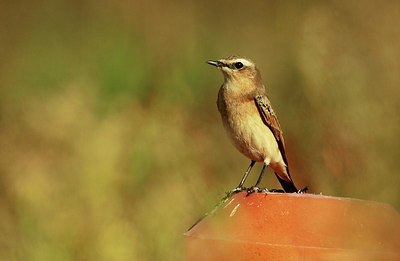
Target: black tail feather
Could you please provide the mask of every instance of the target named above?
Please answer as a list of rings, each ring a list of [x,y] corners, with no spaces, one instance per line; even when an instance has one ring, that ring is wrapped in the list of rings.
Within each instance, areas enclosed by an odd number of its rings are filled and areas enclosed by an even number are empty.
[[[290,193],[299,192],[299,191],[294,184],[293,181],[287,181],[279,177],[279,176],[276,172],[275,174],[282,187],[286,193]]]

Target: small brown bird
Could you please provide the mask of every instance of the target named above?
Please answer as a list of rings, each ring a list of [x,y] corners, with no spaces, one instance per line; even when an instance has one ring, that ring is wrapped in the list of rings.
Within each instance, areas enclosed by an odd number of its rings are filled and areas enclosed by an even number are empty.
[[[252,160],[238,187],[233,191],[240,191],[245,190],[244,183],[248,176],[255,162],[263,162],[264,166],[256,183],[250,190],[251,192],[258,191],[258,187],[263,177],[266,167],[269,166],[274,172],[285,192],[302,192],[297,189],[291,178],[285,153],[285,147],[282,132],[279,123],[266,94],[265,87],[262,82],[261,75],[255,64],[251,61],[243,57],[233,56],[214,61],[207,61],[208,64],[218,67],[222,72],[224,76],[224,82],[220,88],[218,95],[217,106],[221,115],[222,121],[227,133],[235,147],[243,154]]]

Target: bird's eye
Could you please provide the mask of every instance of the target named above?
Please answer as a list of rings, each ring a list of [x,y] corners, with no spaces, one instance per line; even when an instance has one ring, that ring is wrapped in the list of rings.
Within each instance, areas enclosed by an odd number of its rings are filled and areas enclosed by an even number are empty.
[[[234,66],[236,69],[240,69],[243,68],[243,64],[240,62],[236,62],[235,64],[234,62]]]

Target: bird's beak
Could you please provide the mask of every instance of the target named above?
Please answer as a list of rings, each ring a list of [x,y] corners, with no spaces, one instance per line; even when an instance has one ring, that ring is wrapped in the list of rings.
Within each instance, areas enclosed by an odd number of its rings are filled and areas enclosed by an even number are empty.
[[[216,67],[220,68],[226,65],[220,61],[216,61],[210,60],[208,61],[207,62],[207,63]]]

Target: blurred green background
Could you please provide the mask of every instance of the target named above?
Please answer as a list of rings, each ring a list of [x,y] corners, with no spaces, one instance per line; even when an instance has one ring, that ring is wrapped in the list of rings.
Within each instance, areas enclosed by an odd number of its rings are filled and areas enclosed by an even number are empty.
[[[249,162],[229,142],[223,129],[215,103],[222,76],[216,69],[207,65],[204,61],[234,54],[247,56],[258,64],[284,132],[293,177],[298,187],[309,186],[311,192],[386,202],[400,210],[400,140],[398,136],[400,132],[400,5],[398,1],[144,1],[89,1],[54,0],[50,1],[0,1],[0,260],[183,260],[183,233],[204,213],[210,210],[226,192],[236,186]],[[263,186],[280,187],[270,172]],[[256,167],[247,186],[254,182],[261,166]]]

